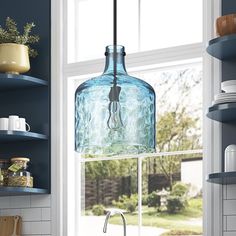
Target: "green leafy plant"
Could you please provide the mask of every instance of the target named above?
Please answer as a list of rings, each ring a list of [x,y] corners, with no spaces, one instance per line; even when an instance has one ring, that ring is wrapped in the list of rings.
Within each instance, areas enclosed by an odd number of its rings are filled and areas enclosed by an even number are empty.
[[[171,195],[173,195],[181,197],[187,197],[187,195],[189,191],[189,186],[187,184],[180,182],[178,182],[174,184],[171,192]]]
[[[100,215],[104,215],[105,211],[105,207],[101,204],[97,205],[94,205],[92,209],[92,211],[93,215],[100,216]]]
[[[148,195],[147,202],[148,207],[160,207],[160,195],[159,197],[155,191],[153,192]]]
[[[29,50],[29,56],[31,57],[35,57],[39,54],[38,53],[34,48],[33,50],[29,45],[37,43],[39,40],[40,39],[38,35],[30,35],[32,30],[35,26],[36,25],[32,22],[33,23],[27,23],[24,27],[23,33],[21,35],[17,27],[17,24],[12,18],[8,17],[7,16],[5,24],[5,28],[4,29],[1,25],[0,28],[0,44],[5,43],[11,43],[22,44],[28,46]]]
[[[142,205],[148,205],[148,197],[149,195],[148,194],[144,194],[143,196],[142,194]]]
[[[118,200],[119,201],[114,201],[112,202],[113,206],[118,207],[116,208],[124,209],[131,213],[132,213],[136,210],[138,203],[138,196],[137,194],[133,194],[129,197],[125,195],[120,196]]]
[[[182,197],[178,196],[168,196],[167,199],[167,209],[168,213],[173,214],[180,212],[185,209],[186,204],[186,200]]]

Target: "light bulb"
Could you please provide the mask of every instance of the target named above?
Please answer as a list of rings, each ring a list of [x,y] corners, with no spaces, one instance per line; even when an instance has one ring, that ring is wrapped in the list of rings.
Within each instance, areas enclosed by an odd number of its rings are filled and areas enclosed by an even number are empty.
[[[119,96],[121,89],[121,87],[114,85],[116,86],[111,87],[110,94],[109,92],[109,97],[110,101],[108,109],[109,111],[109,117],[107,123],[108,128],[114,130],[118,130],[124,126],[123,123],[121,115],[121,108],[119,100]]]
[[[107,122],[108,128],[112,129],[113,130],[117,130],[123,127],[123,124],[121,116],[121,107],[119,102],[117,101],[111,101],[109,105],[109,117]]]

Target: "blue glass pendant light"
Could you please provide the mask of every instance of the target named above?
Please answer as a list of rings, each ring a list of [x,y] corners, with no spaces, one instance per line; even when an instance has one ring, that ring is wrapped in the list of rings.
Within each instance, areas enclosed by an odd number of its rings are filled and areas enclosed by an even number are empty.
[[[126,71],[124,60],[125,55],[124,46],[117,46],[117,0],[114,0],[114,39],[113,46],[107,46],[105,54],[106,58],[106,63],[104,72],[101,76],[93,78],[83,83],[77,88],[75,96],[75,150],[81,154],[102,155],[108,156],[122,154],[133,154],[153,152],[155,148],[155,93],[152,87],[147,83],[137,78],[129,76]]]

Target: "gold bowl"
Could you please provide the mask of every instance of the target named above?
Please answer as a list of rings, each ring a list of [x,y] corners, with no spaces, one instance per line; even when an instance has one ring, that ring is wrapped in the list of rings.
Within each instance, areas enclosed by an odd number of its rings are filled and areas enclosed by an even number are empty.
[[[229,14],[217,18],[216,23],[216,32],[217,36],[223,36],[227,35],[234,34],[236,33],[236,14]]]
[[[21,44],[9,43],[2,43],[4,44],[0,44],[0,72],[16,74],[28,72],[30,68],[29,55],[28,50],[29,52],[29,50],[27,46]]]

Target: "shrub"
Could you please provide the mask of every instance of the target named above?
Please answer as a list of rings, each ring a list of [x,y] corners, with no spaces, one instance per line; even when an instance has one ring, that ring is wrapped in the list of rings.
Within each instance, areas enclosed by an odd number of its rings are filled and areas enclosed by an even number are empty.
[[[186,184],[180,182],[176,182],[178,183],[174,184],[171,192],[171,195],[176,196],[183,197],[187,197],[187,195],[189,191],[189,186]]]
[[[159,207],[160,205],[160,195],[159,197],[155,191],[153,192],[152,193],[148,195],[147,202],[148,207]]]
[[[119,197],[118,201],[113,201],[112,204],[116,207],[122,209],[124,209],[131,213],[135,211],[138,204],[138,195],[136,194],[132,194],[129,198],[127,195],[123,195]]]
[[[160,236],[164,236],[179,235],[183,235],[181,236],[186,235],[202,235],[202,232],[198,232],[190,230],[172,230],[169,232],[164,233]]]
[[[97,205],[94,205],[92,209],[92,211],[93,215],[100,216],[100,215],[104,215],[105,211],[105,207],[101,204]]]
[[[142,205],[148,205],[148,196],[150,195],[146,194],[142,196]]]
[[[174,196],[168,196],[167,199],[167,210],[170,214],[174,214],[181,211],[185,208],[185,201],[186,203],[185,199],[182,198],[184,197]]]
[[[127,211],[131,213],[135,212],[137,205],[137,203],[135,201],[131,200],[130,200],[126,203],[126,207],[125,205]]]

